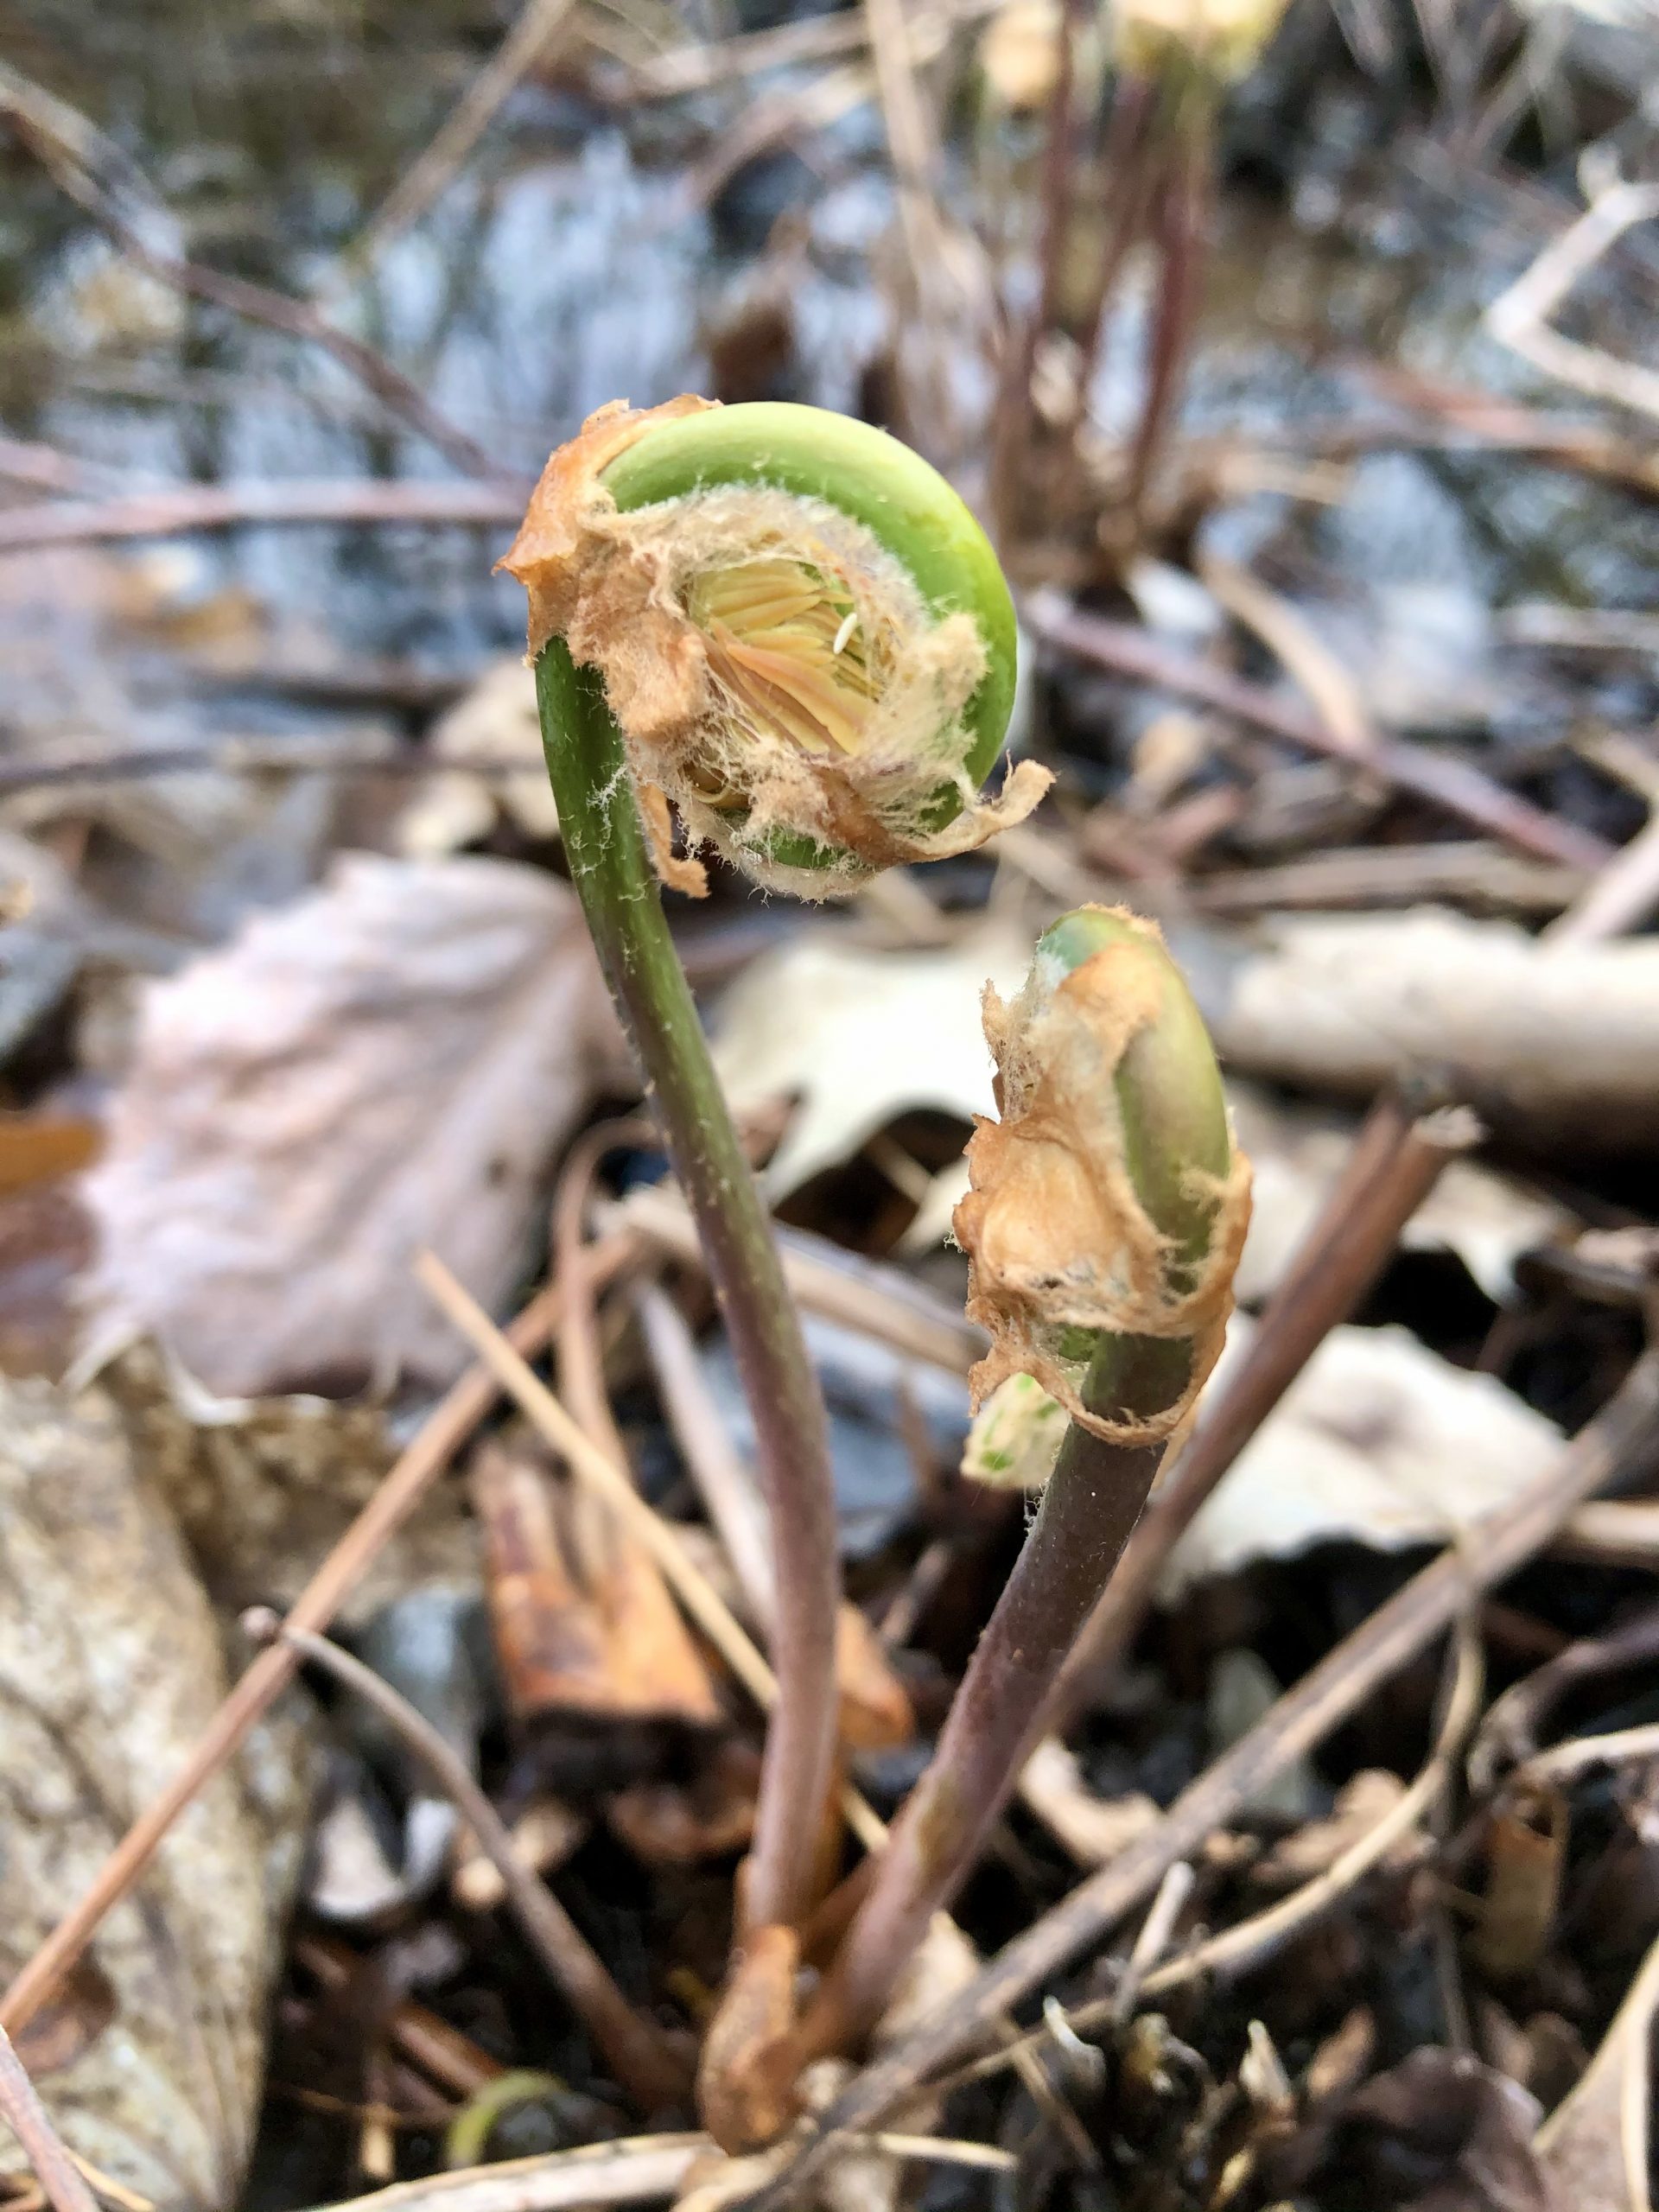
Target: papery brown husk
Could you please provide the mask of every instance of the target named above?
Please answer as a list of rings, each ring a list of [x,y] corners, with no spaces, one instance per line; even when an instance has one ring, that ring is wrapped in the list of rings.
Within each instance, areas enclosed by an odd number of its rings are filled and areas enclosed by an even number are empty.
[[[1249,1164],[1235,1145],[1225,1179],[1191,1171],[1194,1196],[1213,1192],[1215,1210],[1207,1254],[1171,1281],[1177,1247],[1147,1215],[1128,1173],[1114,1075],[1131,1039],[1160,1015],[1165,957],[1154,926],[1137,921],[1148,943],[1107,944],[1047,992],[1031,982],[1009,1003],[988,985],[983,1001],[984,1032],[996,1063],[999,1121],[979,1117],[967,1152],[971,1188],[955,1211],[955,1235],[970,1260],[968,1314],[990,1332],[993,1345],[969,1377],[976,1408],[1010,1374],[1029,1373],[1091,1433],[1124,1446],[1166,1442],[1183,1431],[1220,1351],[1233,1303],[1232,1280],[1249,1219]],[[1060,1355],[1061,1332],[1074,1328],[1191,1342],[1188,1382],[1174,1403],[1158,1411],[1090,1409],[1081,1395],[1087,1363]]]
[[[899,566],[868,531],[826,504],[765,488],[729,487],[623,514],[601,480],[604,469],[653,426],[707,410],[713,404],[689,395],[639,411],[619,401],[588,417],[579,436],[551,455],[512,546],[499,564],[523,582],[529,598],[529,651],[532,660],[551,636],[564,636],[575,661],[601,670],[609,707],[623,734],[658,874],[681,889],[700,890],[701,869],[671,857],[662,794],[671,799],[694,842],[712,843],[759,882],[815,899],[847,888],[881,868],[967,852],[1032,811],[1052,779],[1029,761],[1013,769],[995,801],[980,801],[962,770],[970,741],[962,715],[985,670],[985,644],[968,614],[931,620]],[[779,552],[810,560],[816,547],[830,547],[870,590],[907,598],[905,661],[872,723],[869,742],[855,758],[817,757],[779,739],[761,745],[734,738],[710,667],[707,643],[680,603],[684,580],[753,528]],[[816,840],[830,856],[823,868],[780,865],[765,849],[779,836]],[[963,810],[940,829],[924,826],[940,791],[957,783]],[[737,806],[710,803],[722,786],[741,797]]]

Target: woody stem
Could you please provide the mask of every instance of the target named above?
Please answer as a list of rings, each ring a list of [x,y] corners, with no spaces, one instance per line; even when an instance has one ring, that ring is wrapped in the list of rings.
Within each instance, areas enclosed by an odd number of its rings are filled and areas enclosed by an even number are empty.
[[[1065,1659],[1122,1554],[1164,1457],[1164,1446],[1118,1445],[1071,1422],[1028,1536],[974,1654],[929,1766],[901,1809],[871,1883],[803,2031],[809,2055],[853,2047],[874,2024],[935,1912],[946,1905],[964,1880],[1014,1789]],[[1167,1404],[1182,1381],[1186,1345],[1166,1340],[1113,1338],[1102,1349],[1085,1398],[1146,1414]]]

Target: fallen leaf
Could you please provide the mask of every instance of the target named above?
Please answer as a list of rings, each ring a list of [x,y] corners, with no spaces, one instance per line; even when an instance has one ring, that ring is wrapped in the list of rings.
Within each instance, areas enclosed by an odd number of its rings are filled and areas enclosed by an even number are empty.
[[[992,1065],[980,1025],[980,1002],[986,982],[1016,990],[1030,963],[1031,939],[998,925],[940,952],[892,953],[842,944],[828,931],[803,937],[754,962],[722,999],[715,1033],[715,1058],[734,1110],[741,1116],[784,1097],[798,1100],[798,1109],[766,1172],[766,1185],[774,1197],[789,1193],[826,1167],[843,1162],[895,1117],[928,1107],[969,1122],[975,1113],[993,1113]]]
[[[1493,1378],[1453,1368],[1404,1329],[1343,1326],[1331,1332],[1173,1551],[1158,1587],[1160,1602],[1172,1605],[1196,1582],[1236,1571],[1260,1559],[1289,1559],[1324,1541],[1349,1541],[1386,1551],[1446,1542],[1507,1502],[1551,1465],[1560,1448],[1560,1431]],[[1236,1315],[1209,1393],[1213,1404],[1249,1343],[1252,1326]]]
[[[136,1462],[114,1408],[99,1393],[71,1400],[42,1383],[0,1383],[0,1970],[8,1980],[99,1871],[108,1853],[206,1726],[226,1688],[219,1630],[173,1522]],[[237,2201],[257,2113],[267,2008],[303,1841],[309,1766],[291,1719],[262,1726],[245,1755],[202,1789],[157,1849],[137,1892],[103,1921],[91,1955],[114,1996],[109,2023],[42,2084],[52,2117],[71,2147],[162,2208],[217,2208]],[[0,2147],[0,2171],[18,2172],[21,2155],[9,2139]]]
[[[748,1843],[753,1833],[760,1759],[751,1746],[734,1738],[720,1745],[686,1783],[643,1783],[610,1796],[605,1815],[612,1831],[647,1866],[685,1865],[734,1853]]]
[[[912,1702],[874,1628],[855,1605],[843,1599],[837,1616],[836,1665],[839,1692],[839,1734],[843,1744],[852,1750],[866,1753],[895,1749],[912,1741],[917,1732]]]
[[[1262,2202],[1273,2202],[1276,2193],[1301,2201],[1325,2202],[1334,2186],[1341,2188],[1341,2202],[1398,2208],[1396,2212],[1592,2212],[1592,2207],[1559,2196],[1531,2146],[1537,2104],[1519,2085],[1467,2055],[1425,2046],[1356,2091],[1331,2097],[1294,2135],[1268,2148],[1262,2163]]]
[[[506,1704],[513,1718],[527,1723],[560,1712],[606,1719],[674,1719],[706,1726],[721,1717],[708,1672],[653,1560],[604,1503],[583,1485],[556,1480],[535,1455],[491,1442],[480,1449],[473,1465],[474,1495],[486,1545],[490,1611]]]
[[[504,815],[531,837],[550,838],[557,835],[558,817],[543,758],[533,675],[520,654],[494,663],[437,723],[428,740],[429,752],[455,765],[426,779],[401,811],[394,832],[399,850],[414,858],[432,858],[448,855],[489,835]],[[468,764],[482,760],[497,768],[502,761],[523,761],[519,773],[484,776]]]
[[[1652,2212],[1649,2167],[1651,2041],[1655,2011],[1659,2007],[1659,1942],[1649,1951],[1583,2079],[1541,2129],[1536,2141],[1542,2164],[1571,2212]]]
[[[1275,1288],[1336,1183],[1352,1148],[1355,1125],[1349,1117],[1279,1099],[1256,1086],[1234,1079],[1227,1086],[1237,1138],[1253,1163],[1253,1218],[1234,1287],[1242,1305],[1258,1305]],[[1460,1259],[1477,1284],[1497,1303],[1506,1302],[1512,1295],[1514,1264],[1523,1253],[1565,1236],[1573,1217],[1511,1179],[1469,1160],[1452,1159],[1440,1170],[1435,1186],[1402,1232],[1402,1248],[1414,1251],[1449,1251]]]
[[[111,1109],[107,1154],[84,1185],[102,1243],[87,1288],[94,1340],[151,1334],[215,1392],[251,1396],[324,1383],[337,1392],[404,1377],[442,1383],[460,1371],[466,1349],[410,1276],[414,1256],[429,1245],[486,1306],[504,1297],[521,1262],[535,1193],[551,1155],[584,1109],[609,1018],[573,893],[544,874],[486,858],[417,862],[357,854],[342,859],[324,887],[251,923],[232,944],[145,991],[132,1068]]]
[[[1569,1809],[1561,1791],[1548,1787],[1534,1789],[1516,1784],[1493,1813],[1485,1837],[1486,1882],[1468,1949],[1484,1974],[1497,1983],[1519,1980],[1536,1968],[1554,1932],[1560,1901],[1569,1832]]]
[[[716,1057],[734,1108],[750,1116],[783,1099],[796,1109],[766,1173],[769,1192],[781,1199],[826,1168],[842,1164],[900,1116],[927,1108],[969,1124],[974,1115],[992,1113],[991,1065],[980,1026],[980,1000],[988,980],[1004,991],[1018,986],[1030,961],[1030,939],[1003,925],[989,925],[943,952],[893,953],[842,943],[827,931],[801,938],[755,962],[724,996],[717,1025]],[[1228,1094],[1240,1143],[1255,1166],[1254,1211],[1236,1287],[1241,1303],[1257,1304],[1274,1287],[1346,1161],[1355,1128],[1351,1116],[1281,1101],[1256,1085],[1229,1079]],[[1572,1217],[1510,1179],[1470,1161],[1453,1160],[1402,1236],[1406,1249],[1452,1250],[1495,1302],[1511,1295],[1513,1264],[1522,1252],[1564,1235]],[[953,1164],[931,1179],[902,1241],[906,1251],[931,1249],[948,1234],[953,1208],[968,1186],[965,1164]]]

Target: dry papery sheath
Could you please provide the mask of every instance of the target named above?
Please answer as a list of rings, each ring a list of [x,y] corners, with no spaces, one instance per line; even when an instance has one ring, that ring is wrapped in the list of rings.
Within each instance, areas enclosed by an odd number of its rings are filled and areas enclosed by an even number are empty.
[[[1249,1217],[1249,1164],[1235,1146],[1221,1174],[1187,1163],[1173,1172],[1199,1233],[1182,1238],[1160,1228],[1147,1207],[1144,1154],[1159,1142],[1157,1086],[1125,1085],[1125,1054],[1170,1020],[1172,988],[1190,1006],[1155,925],[1118,910],[1103,910],[1122,933],[1063,974],[1039,957],[1020,994],[1007,1003],[988,986],[982,1003],[985,1033],[997,1066],[998,1121],[979,1118],[968,1153],[971,1188],[955,1211],[955,1233],[971,1263],[968,1314],[991,1332],[992,1347],[970,1377],[976,1408],[1010,1375],[1033,1376],[1084,1428],[1121,1446],[1158,1443],[1182,1431],[1220,1351],[1232,1304],[1231,1281]],[[1167,1406],[1148,1409],[1085,1404],[1084,1386],[1102,1335],[1189,1341],[1185,1381]],[[1126,1090],[1144,1124],[1136,1133],[1126,1127]],[[1172,1132],[1165,1156],[1181,1160],[1179,1132]]]
[[[590,416],[578,437],[552,454],[504,565],[527,588],[532,658],[552,636],[563,636],[574,659],[601,672],[608,707],[620,729],[659,874],[682,889],[700,889],[701,869],[671,859],[665,800],[672,802],[693,844],[709,842],[760,883],[817,899],[885,867],[968,851],[1034,807],[1051,779],[1033,763],[1013,770],[998,800],[980,802],[988,667],[999,652],[1008,659],[1005,696],[1012,690],[1012,615],[1005,641],[989,641],[967,607],[944,607],[870,524],[831,502],[766,481],[765,446],[742,481],[700,480],[692,465],[683,488],[640,502],[605,480],[645,439],[699,417],[812,414],[809,410],[723,410],[684,396],[648,410],[615,403]],[[878,441],[913,473],[925,465],[864,425],[839,423],[835,437]]]

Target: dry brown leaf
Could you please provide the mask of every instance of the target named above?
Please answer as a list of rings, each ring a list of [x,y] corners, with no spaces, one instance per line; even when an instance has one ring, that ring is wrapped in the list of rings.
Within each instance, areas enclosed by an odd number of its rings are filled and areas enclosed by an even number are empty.
[[[655,1562],[607,1507],[583,1485],[557,1482],[533,1454],[492,1443],[480,1450],[473,1466],[474,1497],[484,1531],[491,1615],[508,1709],[520,1721],[563,1712],[603,1719],[669,1719],[708,1726],[721,1718],[709,1676]]]
[[[453,1378],[466,1351],[410,1276],[413,1256],[429,1245],[485,1304],[499,1301],[512,1283],[547,1161],[586,1105],[609,1017],[573,894],[542,873],[485,858],[418,862],[357,855],[343,858],[323,888],[255,921],[230,945],[146,992],[132,1071],[113,1104],[106,1157],[85,1182],[102,1244],[87,1289],[97,1339],[151,1334],[214,1391],[247,1396],[323,1383],[337,1390],[410,1375],[429,1383]]]
[[[1344,2202],[1398,2205],[1401,2212],[1603,2212],[1603,2207],[1560,2195],[1531,2145],[1538,2107],[1518,2084],[1465,2054],[1426,2045],[1351,2094],[1336,2094],[1289,2139],[1269,2146],[1262,2161],[1262,2184],[1266,2202],[1276,2195],[1323,2203],[1339,2176]],[[1409,2174],[1418,2185],[1407,2200],[1399,2195],[1400,2179]]]
[[[1291,1558],[1323,1541],[1351,1541],[1383,1550],[1446,1541],[1501,1506],[1550,1464],[1560,1447],[1556,1427],[1491,1377],[1453,1368],[1404,1329],[1345,1326],[1332,1331],[1176,1547],[1158,1586],[1160,1601],[1169,1605],[1194,1583],[1266,1558]],[[1211,1389],[1217,1397],[1249,1341],[1249,1326],[1236,1316]]]
[[[1659,2007],[1659,1942],[1652,1947],[1584,2078],[1538,2133],[1540,2160],[1570,2212],[1652,2212],[1649,2167],[1651,2041],[1655,2011]]]
[[[758,1754],[741,1739],[730,1739],[720,1746],[686,1785],[645,1782],[611,1796],[605,1810],[608,1825],[639,1859],[648,1866],[687,1865],[736,1853],[748,1843],[753,1833],[759,1770]]]
[[[1495,1129],[1524,1133],[1531,1142],[1580,1143],[1597,1151],[1650,1151],[1653,1141],[1652,1100],[1659,1089],[1659,940],[1643,936],[1609,944],[1559,946],[1540,942],[1516,927],[1422,907],[1405,914],[1271,918],[1252,938],[1249,953],[1233,966],[1211,963],[1199,1000],[1222,1053],[1236,1069],[1295,1087],[1370,1099],[1391,1081],[1412,1079],[1425,1069],[1445,1071],[1457,1090]]]
[[[839,1726],[842,1741],[851,1749],[866,1752],[894,1749],[912,1740],[917,1731],[912,1703],[873,1626],[855,1606],[843,1600],[837,1617],[836,1669],[840,1694]]]
[[[1354,1124],[1349,1116],[1292,1103],[1236,1078],[1227,1087],[1238,1141],[1252,1160],[1255,1180],[1252,1222],[1234,1289],[1241,1305],[1261,1303],[1274,1290],[1332,1189],[1352,1148]],[[1442,1168],[1433,1188],[1402,1233],[1402,1245],[1408,1251],[1452,1251],[1490,1298],[1502,1304],[1514,1296],[1513,1265],[1524,1252],[1562,1236],[1571,1224],[1571,1216],[1504,1175],[1468,1160],[1452,1159]]]
[[[0,1384],[0,1970],[8,1980],[99,1870],[109,1851],[205,1727],[226,1688],[219,1630],[170,1517],[137,1465],[114,1409],[97,1393],[71,1401],[41,1383]],[[216,2208],[235,2201],[251,2139],[260,2084],[266,2009],[305,1828],[308,1766],[291,1723],[264,1727],[235,1767],[204,1787],[161,1846],[137,1893],[104,1920],[92,1955],[115,2000],[108,2024],[41,2085],[54,2120],[72,2147],[162,2208]],[[0,2171],[19,2171],[19,2153],[9,2139],[0,2148]]]
[[[515,654],[492,664],[467,693],[438,721],[427,741],[429,752],[454,765],[423,782],[399,814],[394,834],[400,850],[416,859],[442,856],[488,835],[504,815],[529,836],[545,839],[557,835],[558,817],[543,757],[533,675],[521,655]],[[507,775],[481,776],[471,764],[481,760],[499,764],[523,760],[522,771]]]
[[[1553,1788],[1516,1785],[1493,1815],[1485,1837],[1486,1882],[1469,1952],[1484,1974],[1497,1983],[1521,1979],[1536,1968],[1554,1931],[1560,1903],[1569,1830],[1569,1810],[1563,1793]]]

